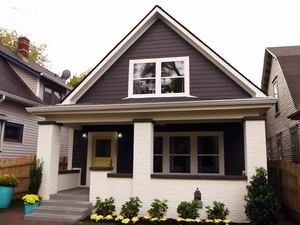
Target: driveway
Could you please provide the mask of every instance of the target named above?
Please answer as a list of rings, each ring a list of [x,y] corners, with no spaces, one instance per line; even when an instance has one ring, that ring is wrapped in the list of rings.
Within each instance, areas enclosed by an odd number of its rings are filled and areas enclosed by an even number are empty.
[[[8,210],[2,213],[0,213],[0,225],[71,225],[68,223],[56,222],[40,221],[24,220],[24,218],[23,207],[19,207],[17,208]]]

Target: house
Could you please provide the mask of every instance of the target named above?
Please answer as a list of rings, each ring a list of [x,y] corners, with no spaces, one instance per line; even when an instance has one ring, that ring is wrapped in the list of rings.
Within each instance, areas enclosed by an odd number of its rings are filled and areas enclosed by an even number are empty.
[[[30,43],[28,39],[22,36],[18,40],[18,52],[15,52],[0,44],[0,152],[0,159],[5,159],[21,157],[36,154],[38,127],[37,122],[44,119],[41,117],[35,116],[27,112],[24,108],[32,106],[53,105],[61,101],[63,97],[68,93],[69,89],[62,79],[52,72],[41,66],[28,60],[29,48]],[[67,155],[69,146],[69,135],[72,135],[68,128],[62,129],[61,150],[61,155]]]
[[[266,95],[278,98],[276,104],[269,109],[266,114],[266,130],[267,140],[268,158],[270,161],[277,160],[283,160],[296,163],[300,163],[299,134],[299,122],[300,92],[299,94],[300,86],[300,46],[291,46],[287,47],[277,47],[267,48],[265,51],[265,55],[262,82],[262,89]]]
[[[156,6],[133,29],[91,72],[74,90],[65,97],[61,104],[53,106],[38,106],[27,108],[33,115],[46,117],[45,121],[39,122],[37,157],[44,159],[45,164],[40,192],[46,202],[52,196],[59,191],[76,187],[81,179],[81,185],[89,187],[89,200],[94,203],[97,196],[104,198],[112,196],[116,199],[117,213],[123,203],[131,196],[139,196],[143,202],[141,214],[146,214],[154,198],[167,199],[169,204],[168,217],[177,217],[176,208],[181,201],[189,201],[193,199],[195,190],[200,189],[204,206],[212,204],[215,200],[224,202],[231,212],[230,219],[237,222],[246,221],[243,198],[246,192],[246,186],[255,172],[255,167],[266,167],[265,119],[260,116],[276,102],[276,98],[269,98],[256,86],[221,57],[160,7]],[[71,127],[75,129],[73,151],[69,157],[73,157],[73,167],[81,168],[81,176],[74,174],[59,174],[57,165],[60,134],[62,127]],[[200,209],[201,217],[205,217],[205,208]]]

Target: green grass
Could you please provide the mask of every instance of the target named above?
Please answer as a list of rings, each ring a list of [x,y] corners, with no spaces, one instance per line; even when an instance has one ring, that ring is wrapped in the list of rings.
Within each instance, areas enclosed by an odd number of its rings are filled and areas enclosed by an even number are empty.
[[[17,208],[23,206],[23,200],[21,199],[15,199],[14,201],[13,199],[9,207],[5,209],[0,209],[0,213],[3,213],[9,211],[9,210]]]

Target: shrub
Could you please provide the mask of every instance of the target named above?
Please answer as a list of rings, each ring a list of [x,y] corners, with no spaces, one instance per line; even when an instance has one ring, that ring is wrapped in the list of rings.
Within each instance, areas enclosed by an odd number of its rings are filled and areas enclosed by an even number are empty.
[[[273,192],[268,182],[267,175],[267,171],[263,168],[256,168],[256,175],[252,176],[252,180],[247,187],[247,193],[244,199],[246,200],[245,211],[247,217],[253,225],[273,225],[278,224],[279,217],[280,203],[279,199]]]
[[[215,201],[213,203],[213,207],[208,206],[204,207],[208,210],[206,210],[208,220],[209,219],[220,219],[225,220],[228,215],[229,215],[229,211],[228,208],[226,208],[224,203]]]
[[[12,174],[6,174],[2,176],[0,176],[0,186],[13,187],[19,186],[18,185],[18,179]]]
[[[113,197],[107,198],[109,199],[105,199],[102,201],[98,196],[96,199],[96,203],[94,207],[96,209],[96,213],[102,216],[104,216],[113,215],[113,214],[115,211],[115,201]]]
[[[30,167],[30,169],[29,173],[30,177],[28,189],[28,193],[34,194],[38,194],[39,189],[41,184],[43,168],[43,161],[35,158],[32,163]]]
[[[154,218],[160,218],[164,217],[168,209],[167,200],[164,200],[162,201],[158,199],[153,199],[155,200],[151,203],[151,207],[148,211],[149,215]]]
[[[138,216],[139,211],[142,206],[142,204],[141,200],[137,197],[130,197],[129,201],[127,201],[122,205],[121,212],[122,215],[127,218],[130,218]]]
[[[194,219],[200,216],[198,211],[197,204],[195,201],[188,202],[184,201],[180,203],[177,208],[177,212],[180,218],[185,218],[185,219],[189,218],[190,219]]]

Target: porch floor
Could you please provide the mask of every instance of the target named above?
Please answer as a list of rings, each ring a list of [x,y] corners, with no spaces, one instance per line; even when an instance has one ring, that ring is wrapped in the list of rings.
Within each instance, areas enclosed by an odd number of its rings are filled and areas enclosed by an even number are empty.
[[[58,194],[76,195],[85,196],[89,196],[89,188],[87,187],[78,187],[76,188],[60,191],[59,190]]]

